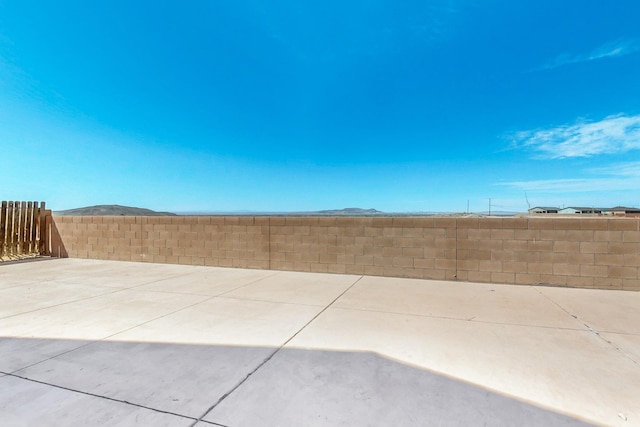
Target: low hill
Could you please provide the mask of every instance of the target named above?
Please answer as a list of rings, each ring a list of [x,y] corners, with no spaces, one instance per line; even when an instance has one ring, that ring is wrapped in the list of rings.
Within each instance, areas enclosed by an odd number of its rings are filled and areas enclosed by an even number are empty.
[[[361,216],[380,215],[384,213],[372,208],[371,209],[353,208],[343,208],[345,209],[324,210],[304,213],[312,215],[333,216]]]
[[[54,215],[65,216],[175,216],[175,213],[167,212],[159,212],[143,208],[114,205],[95,205],[97,206],[92,206],[52,212]]]

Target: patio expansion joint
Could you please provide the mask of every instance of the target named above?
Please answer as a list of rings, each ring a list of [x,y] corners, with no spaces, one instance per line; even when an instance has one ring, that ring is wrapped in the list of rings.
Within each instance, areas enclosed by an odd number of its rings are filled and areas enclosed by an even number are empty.
[[[267,276],[251,280],[236,287],[222,292],[214,295],[201,293],[188,292],[170,291],[149,289],[144,289],[140,290],[136,288],[152,284],[174,279],[181,276],[187,277],[192,275],[196,275],[198,273],[190,273],[186,275],[180,275],[169,278],[164,278],[156,280],[150,282],[146,282],[126,289],[129,290],[143,292],[148,292],[169,293],[181,295],[187,295],[202,296],[213,297],[211,296],[219,297],[242,288],[258,282],[267,278],[275,276],[279,272],[275,272]]]
[[[145,321],[133,326],[124,329],[102,338],[96,341],[103,341],[122,333],[132,330],[136,328],[171,315],[190,308],[210,300],[218,297],[216,296],[209,296],[194,303],[185,306],[167,313],[161,315]]]
[[[572,313],[560,304],[548,296],[543,293],[538,289],[534,287],[534,289],[544,297],[557,306],[566,313],[575,319],[583,325],[586,329],[588,331],[597,337],[605,343],[610,346],[637,366],[640,366],[640,362],[637,360],[611,341],[604,338],[600,333],[605,331],[599,331],[597,330],[581,319],[576,314]],[[614,331],[609,333],[615,333]]]
[[[205,420],[201,420],[196,422],[200,423],[204,423],[215,426],[222,427],[231,427],[227,425],[214,422]]]
[[[148,279],[150,280],[139,284],[136,284],[122,289],[126,290],[136,290],[135,288],[160,282],[168,280],[170,280],[183,276],[182,274],[175,274],[170,277],[166,277],[155,279]],[[189,273],[189,275],[194,274],[196,273]]]
[[[163,410],[127,401],[84,391],[62,386],[21,376],[14,373],[6,373],[0,371],[8,377],[12,377],[39,384],[63,390],[88,396],[99,398],[144,409],[160,413],[176,416],[194,421],[195,418],[191,416]]]
[[[13,374],[20,371],[56,358],[75,351],[91,345],[108,339],[146,324],[187,309],[212,299],[217,298],[217,296],[211,296],[202,300],[173,311],[164,314],[145,321],[136,325],[124,329],[96,340],[89,341],[84,344],[54,355],[45,359],[36,362],[13,371]]]
[[[208,299],[215,297],[232,298],[235,297],[226,297],[225,295],[247,286],[251,285],[267,278],[270,278],[278,273],[275,273],[270,275],[256,279],[255,279],[231,289],[218,293],[214,295],[202,293],[173,291],[150,289],[135,289],[139,287],[168,280],[176,278],[166,279],[162,279],[155,281],[147,283],[141,284],[131,288],[127,288],[127,290],[135,291],[140,292],[145,292],[166,293],[178,295],[185,295],[198,296],[209,297]],[[265,301],[266,302],[274,302],[272,301]],[[192,274],[186,275],[188,276]]]
[[[102,297],[113,294],[126,291],[149,292],[151,291],[139,290],[134,288],[158,282],[164,280],[171,280],[169,279],[154,280],[137,285],[124,288],[112,288],[104,287],[105,290],[109,289],[110,291],[87,297],[64,302],[43,307],[18,313],[3,317],[0,317],[0,320],[6,319],[17,316],[35,312],[51,308],[88,300],[90,299]],[[72,285],[76,285],[79,283],[52,280],[51,282]],[[191,294],[190,295],[213,297],[209,295]],[[179,275],[171,278],[179,277]],[[161,290],[156,292],[162,292]],[[246,286],[246,284],[241,286]],[[12,287],[7,289],[14,288]]]
[[[328,309],[339,299],[359,282],[364,276],[359,276],[355,281],[342,292],[332,301],[321,310],[311,319],[300,328],[290,337],[266,358],[255,368],[226,393],[222,396],[197,419],[190,427],[194,427],[199,422],[221,403],[239,388],[253,375],[265,365],[290,342],[299,334]]]
[[[221,294],[216,296],[216,298],[225,299],[237,300],[244,301],[251,301],[269,303],[275,304],[294,305],[298,306],[319,307],[324,307],[324,304],[314,304],[294,302],[281,301],[253,298],[237,296],[228,296]]]
[[[604,341],[622,354],[630,360],[637,366],[640,367],[640,361],[636,360],[633,356],[629,354],[624,350],[611,341],[603,337],[599,334],[598,333],[598,337]]]
[[[266,279],[273,277],[279,274],[281,272],[277,271],[272,274],[270,274],[266,276],[257,278],[241,285],[235,288],[228,290],[217,295],[218,297],[222,297],[230,293],[240,289],[259,282]]]
[[[104,297],[104,296],[113,294],[127,290],[127,289],[118,288],[118,289],[112,291],[99,294],[83,298],[76,299],[56,304],[48,305],[48,306],[22,312],[14,314],[8,316],[0,317],[0,320],[8,319],[9,318],[39,311],[45,310],[50,308],[57,307],[70,304],[95,298]]]
[[[589,332],[582,329],[557,326],[528,324],[524,323],[503,322],[484,320],[479,320],[474,316],[468,318],[462,317],[439,316],[435,315],[415,313],[390,311],[364,308],[338,307],[331,307],[336,310],[358,311],[389,314],[393,315],[419,317],[422,318],[430,318],[466,322],[470,322],[487,324],[522,327],[548,329],[563,330],[581,332]]]
[[[265,278],[272,277],[275,273],[266,277],[253,280],[238,286],[232,289],[224,291],[220,293],[214,295],[202,293],[188,292],[173,291],[150,289],[137,289],[137,288],[148,285],[165,281],[170,280],[183,276],[188,277],[188,276],[198,274],[196,273],[192,273],[185,275],[180,275],[169,278],[165,278],[148,282],[124,289],[122,290],[128,290],[138,292],[145,292],[166,293],[178,295],[189,295],[193,296],[214,297],[219,297],[228,293],[257,282]]]

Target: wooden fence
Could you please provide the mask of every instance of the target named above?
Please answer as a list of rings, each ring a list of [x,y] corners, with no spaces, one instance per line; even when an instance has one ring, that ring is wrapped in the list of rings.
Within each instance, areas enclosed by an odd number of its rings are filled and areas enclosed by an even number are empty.
[[[0,211],[0,260],[7,260],[18,259],[42,255],[46,255],[48,251],[46,242],[47,228],[47,212],[45,208],[45,202],[2,201]]]

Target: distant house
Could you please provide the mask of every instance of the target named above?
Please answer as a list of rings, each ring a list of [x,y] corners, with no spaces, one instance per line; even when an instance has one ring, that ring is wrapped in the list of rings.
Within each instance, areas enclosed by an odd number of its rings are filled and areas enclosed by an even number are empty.
[[[605,208],[585,207],[565,207],[567,208],[560,209],[557,213],[564,214],[602,214]]]
[[[616,207],[604,209],[602,213],[609,215],[640,215],[640,208],[626,207],[620,206],[616,206]]]
[[[559,209],[560,208],[554,207],[533,207],[535,208],[530,208],[528,211],[529,214],[537,214],[558,213]]]
[[[535,207],[528,210],[528,214],[584,214],[601,215],[624,216],[629,216],[640,217],[640,208],[620,206],[612,207],[614,208],[578,207],[573,206],[564,208],[550,207]]]

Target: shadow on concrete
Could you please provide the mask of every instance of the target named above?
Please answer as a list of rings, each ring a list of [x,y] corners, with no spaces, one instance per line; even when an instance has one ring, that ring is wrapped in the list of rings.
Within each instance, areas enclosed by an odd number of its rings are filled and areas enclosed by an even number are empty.
[[[59,258],[68,258],[69,256],[65,246],[54,219],[52,215],[47,217],[48,235],[49,241],[47,250],[48,254],[52,257]]]
[[[100,420],[100,425],[119,425],[124,420],[112,416],[124,408],[135,412],[137,421],[146,416],[162,416],[168,425],[206,425],[241,426],[585,426],[590,424],[480,387],[366,352],[343,352],[300,349],[112,341],[91,341],[2,337],[0,343],[0,413],[8,419],[47,423],[57,414],[64,414],[70,425],[81,420],[86,426]],[[78,404],[73,395],[89,398],[85,404]]]
[[[7,265],[18,264],[35,262],[51,260],[53,258],[46,256],[34,256],[36,257],[31,257],[16,259],[0,260],[0,266]]]

